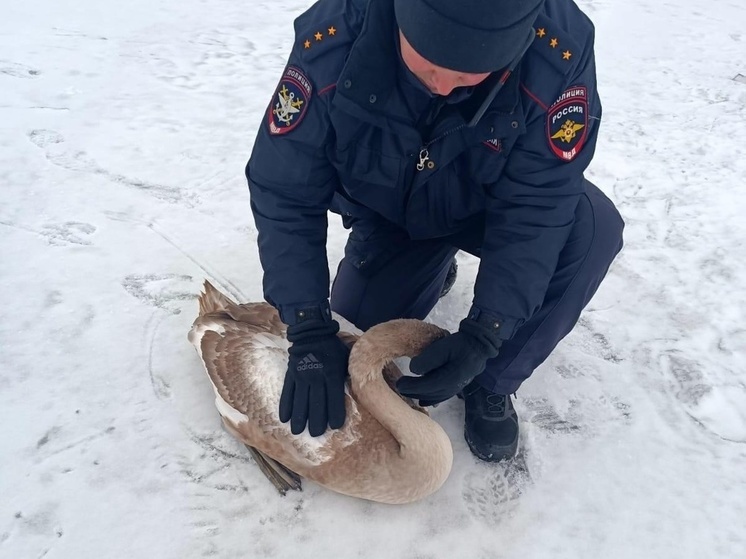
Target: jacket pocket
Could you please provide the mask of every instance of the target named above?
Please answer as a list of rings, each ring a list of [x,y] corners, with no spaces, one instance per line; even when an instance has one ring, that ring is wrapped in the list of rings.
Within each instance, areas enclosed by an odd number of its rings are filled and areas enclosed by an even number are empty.
[[[389,220],[401,224],[402,216],[402,190],[399,185],[401,174],[402,160],[398,157],[386,155],[358,144],[350,146],[347,150],[337,150],[334,155],[334,164],[337,169],[343,189],[349,199],[369,208]]]
[[[385,155],[375,151],[362,147],[357,147],[354,151],[350,168],[351,172],[351,182],[373,185],[378,185],[392,189],[396,188],[398,185],[400,170],[400,159],[395,157]]]

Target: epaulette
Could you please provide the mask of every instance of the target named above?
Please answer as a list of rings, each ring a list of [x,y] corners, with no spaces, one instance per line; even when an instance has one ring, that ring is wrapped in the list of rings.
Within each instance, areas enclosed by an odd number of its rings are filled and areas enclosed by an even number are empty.
[[[302,61],[311,62],[340,48],[349,49],[360,29],[353,30],[350,26],[356,24],[359,18],[361,26],[363,13],[357,14],[344,11],[344,2],[333,3],[329,2],[322,4],[317,4],[295,20],[295,49]],[[322,14],[313,8],[320,10],[322,6],[327,8]]]
[[[303,32],[299,33],[296,37],[297,44],[296,47],[301,59],[306,62],[311,62],[340,47],[349,45],[350,41],[350,33],[341,17],[339,22],[332,21],[322,22]]]
[[[543,14],[539,14],[534,24],[536,35],[530,50],[538,54],[563,75],[571,72],[576,66],[583,54],[579,45],[571,36],[554,21]]]

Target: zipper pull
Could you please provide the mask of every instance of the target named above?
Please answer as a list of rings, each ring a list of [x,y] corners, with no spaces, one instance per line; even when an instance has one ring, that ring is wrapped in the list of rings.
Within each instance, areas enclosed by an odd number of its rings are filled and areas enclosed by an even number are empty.
[[[429,160],[429,153],[427,149],[428,148],[422,148],[420,151],[419,156],[420,160],[416,167],[418,171],[423,171],[425,167],[425,163]]]

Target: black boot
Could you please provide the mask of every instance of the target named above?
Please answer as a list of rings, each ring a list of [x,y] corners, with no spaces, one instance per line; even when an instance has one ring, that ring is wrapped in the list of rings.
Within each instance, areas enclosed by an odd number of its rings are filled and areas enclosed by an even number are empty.
[[[444,282],[439,298],[444,297],[451,289],[455,283],[457,277],[458,267],[456,259],[454,257],[451,263]]]
[[[466,441],[473,454],[482,460],[492,462],[513,458],[517,452],[518,444],[519,427],[518,418],[512,403],[510,395],[493,394],[473,380],[469,385],[465,387],[460,396],[465,400],[465,426],[464,433]]]

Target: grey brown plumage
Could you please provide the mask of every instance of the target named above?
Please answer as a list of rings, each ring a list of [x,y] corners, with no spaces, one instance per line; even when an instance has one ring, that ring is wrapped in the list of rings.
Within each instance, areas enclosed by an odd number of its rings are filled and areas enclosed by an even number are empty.
[[[216,404],[227,429],[242,442],[300,475],[340,493],[384,503],[406,503],[425,497],[439,488],[448,476],[452,461],[452,450],[447,434],[422,409],[402,399],[390,386],[401,373],[390,362],[398,356],[414,356],[434,339],[446,334],[434,325],[414,320],[397,320],[374,327],[356,341],[353,334],[340,331],[340,338],[353,345],[350,357],[350,379],[346,396],[347,419],[343,427],[313,439],[307,432],[292,436],[288,424],[280,424],[278,414],[279,397],[286,368],[288,344],[284,326],[274,308],[265,303],[236,304],[205,281],[205,293],[200,296],[200,313],[188,335],[201,357],[216,394]]]

